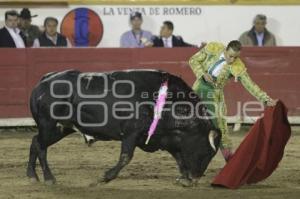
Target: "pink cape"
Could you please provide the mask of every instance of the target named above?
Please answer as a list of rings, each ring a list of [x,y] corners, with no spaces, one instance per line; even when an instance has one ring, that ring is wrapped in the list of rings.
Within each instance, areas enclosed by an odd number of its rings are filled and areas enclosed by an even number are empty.
[[[277,167],[283,156],[285,147],[291,135],[291,129],[287,117],[287,109],[283,103],[280,100],[275,107],[268,107],[264,112],[264,117],[258,120],[250,130],[246,137],[240,145],[231,159],[214,179],[212,185],[215,186],[220,186],[232,189],[235,189],[245,184],[256,183],[265,179],[271,175]]]

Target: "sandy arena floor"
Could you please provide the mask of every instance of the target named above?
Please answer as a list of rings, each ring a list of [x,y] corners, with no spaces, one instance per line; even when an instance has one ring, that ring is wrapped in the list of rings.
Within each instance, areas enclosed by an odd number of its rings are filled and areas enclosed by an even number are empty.
[[[35,184],[29,182],[25,174],[30,144],[34,132],[21,132],[24,130],[1,130],[0,135],[0,199],[21,198],[21,199],[34,198],[61,198],[65,199],[70,198],[85,198],[114,199],[118,198],[125,199],[129,198],[148,199],[164,198],[164,199],[223,198],[258,198],[283,199],[296,198],[300,198],[300,128],[293,128],[293,134],[286,149],[285,155],[278,169],[266,180],[258,184],[245,186],[237,190],[230,190],[219,188],[214,188],[210,186],[210,182],[224,164],[224,162],[220,154],[214,158],[206,172],[206,176],[201,179],[198,187],[190,188],[183,188],[174,184],[175,178],[179,175],[175,161],[172,158],[167,152],[162,151],[151,154],[137,149],[133,160],[121,173],[117,179],[107,184],[89,188],[89,184],[96,181],[97,177],[103,175],[104,171],[114,165],[117,161],[119,156],[120,142],[97,142],[91,147],[86,146],[82,137],[78,134],[71,135],[48,149],[48,159],[53,172],[56,177],[57,181],[56,185],[50,186],[43,185],[43,182]],[[230,134],[236,146],[243,140],[244,133],[240,132]],[[42,180],[40,167],[38,165],[38,174]]]

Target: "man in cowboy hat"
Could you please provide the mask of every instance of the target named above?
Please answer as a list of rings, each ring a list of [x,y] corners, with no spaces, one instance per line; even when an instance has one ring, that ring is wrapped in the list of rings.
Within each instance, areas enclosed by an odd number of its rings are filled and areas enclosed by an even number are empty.
[[[22,31],[26,38],[26,42],[28,47],[31,47],[33,44],[34,40],[40,36],[41,34],[41,32],[37,25],[32,25],[31,22],[32,22],[31,18],[36,17],[37,17],[37,15],[33,15],[32,17],[30,10],[27,8],[23,8],[19,16],[19,23],[18,25],[21,31]]]

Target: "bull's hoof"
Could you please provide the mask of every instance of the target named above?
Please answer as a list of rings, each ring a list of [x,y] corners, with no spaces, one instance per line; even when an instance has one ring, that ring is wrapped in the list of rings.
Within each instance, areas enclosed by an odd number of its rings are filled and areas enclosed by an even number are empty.
[[[105,176],[98,182],[101,183],[108,183],[112,180],[114,179],[112,178],[110,178]]]
[[[40,181],[38,176],[34,169],[33,169],[30,167],[28,167],[27,170],[27,177],[28,177],[30,182],[35,183],[39,182]]]
[[[185,178],[177,178],[176,180],[176,184],[179,185],[181,185],[183,187],[192,187],[194,185],[192,180]]]
[[[29,177],[29,182],[33,184],[35,184],[41,181],[36,177]]]
[[[89,187],[95,187],[100,184],[97,182],[99,181],[91,183],[90,182]]]
[[[176,178],[175,182],[178,183],[181,179],[185,179],[185,177],[181,176],[180,176]]]
[[[199,179],[192,179],[192,186],[197,186],[199,183]]]
[[[93,182],[89,184],[89,187],[95,187],[101,185],[103,185],[109,182],[110,181],[108,181],[103,178],[99,178],[96,182]]]
[[[116,172],[112,169],[106,172],[105,173],[105,174],[102,180],[100,181],[103,182],[108,183],[109,182],[117,177],[117,176]]]
[[[27,172],[27,177],[28,177],[30,182],[32,183],[36,183],[40,181],[37,174],[34,172],[30,173],[32,172],[28,173],[30,172]]]
[[[49,180],[45,180],[44,183],[45,185],[50,186],[56,184],[56,180],[54,179],[47,179]]]

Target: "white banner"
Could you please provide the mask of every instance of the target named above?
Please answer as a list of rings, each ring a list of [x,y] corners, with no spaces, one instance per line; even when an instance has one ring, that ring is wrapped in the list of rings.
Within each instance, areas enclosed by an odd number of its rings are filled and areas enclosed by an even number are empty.
[[[67,13],[76,8],[88,8],[99,16],[103,24],[103,36],[98,46],[101,47],[119,47],[120,36],[126,31],[130,30],[129,21],[129,13],[133,10],[137,10],[141,12],[144,18],[143,29],[151,31],[154,35],[158,35],[163,21],[168,20],[172,21],[175,26],[174,34],[182,36],[186,42],[198,45],[202,42],[215,41],[227,42],[233,39],[238,39],[243,32],[251,28],[253,19],[256,14],[265,14],[268,18],[268,22],[267,27],[276,37],[278,45],[289,46],[300,46],[300,25],[297,21],[300,17],[300,6],[133,6],[119,6],[84,5],[80,6],[57,7],[47,8],[31,8],[31,13],[40,15],[32,19],[34,24],[42,26],[44,19],[49,16],[56,17],[61,23]],[[4,13],[9,8],[0,8],[0,25],[4,25]],[[17,11],[22,10],[19,7]]]

